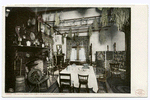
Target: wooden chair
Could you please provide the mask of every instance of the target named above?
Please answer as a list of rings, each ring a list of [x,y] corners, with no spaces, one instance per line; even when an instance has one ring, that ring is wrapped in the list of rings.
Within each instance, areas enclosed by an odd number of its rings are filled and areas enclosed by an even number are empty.
[[[97,79],[98,79],[99,82],[104,82],[106,87],[106,92],[108,92],[108,88],[106,82],[107,84],[107,79],[108,71],[105,70],[105,68],[99,68],[99,72],[100,72]],[[99,92],[100,88],[100,86],[98,90]]]
[[[119,70],[119,65],[121,64],[117,63],[110,63],[110,69],[111,77],[117,77],[121,78],[121,72]]]
[[[50,75],[54,76],[54,68],[51,64],[51,62],[47,62],[47,69],[48,75]]]
[[[85,85],[86,87],[87,92],[89,93],[88,83],[88,79],[89,75],[79,75],[78,73],[79,85],[79,92],[80,94],[81,85]]]
[[[62,92],[63,92],[64,88],[65,89],[69,90],[69,93],[71,93],[71,74],[61,73],[59,73],[59,77],[60,85],[59,91]],[[65,78],[64,79],[64,77],[65,77]]]
[[[59,73],[64,69],[66,68],[62,66],[62,62],[61,60],[59,65],[57,65],[58,67]]]
[[[70,65],[70,59],[66,59],[65,62],[67,66]]]

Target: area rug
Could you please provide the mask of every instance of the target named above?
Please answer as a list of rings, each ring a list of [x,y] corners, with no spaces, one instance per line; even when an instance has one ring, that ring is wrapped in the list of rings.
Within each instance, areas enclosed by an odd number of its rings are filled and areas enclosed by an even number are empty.
[[[106,90],[106,86],[104,82],[101,82],[97,81],[98,83],[98,88],[99,88],[97,93],[107,93]],[[98,79],[97,78],[97,80],[98,80]]]
[[[108,78],[108,81],[107,79],[109,86],[110,84],[111,90],[115,93],[130,93],[130,86],[127,85],[125,81],[119,78],[110,78],[112,77]]]

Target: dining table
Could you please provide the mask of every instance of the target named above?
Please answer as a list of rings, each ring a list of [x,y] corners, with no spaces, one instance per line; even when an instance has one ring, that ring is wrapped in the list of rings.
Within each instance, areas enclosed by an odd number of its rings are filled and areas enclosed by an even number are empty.
[[[62,73],[71,74],[71,83],[75,88],[79,88],[79,83],[78,74],[83,75],[89,75],[88,82],[88,88],[92,88],[93,91],[97,93],[98,89],[98,86],[96,76],[94,72],[94,70],[92,66],[85,67],[82,65],[70,65],[68,66],[63,70],[59,73]],[[58,84],[60,85],[59,80],[59,76],[57,79]],[[68,77],[60,77],[64,79]]]

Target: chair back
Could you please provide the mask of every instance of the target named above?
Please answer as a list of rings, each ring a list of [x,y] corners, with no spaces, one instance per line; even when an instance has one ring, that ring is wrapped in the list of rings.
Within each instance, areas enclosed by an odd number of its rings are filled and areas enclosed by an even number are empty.
[[[60,72],[64,69],[66,69],[62,66],[62,62],[61,60],[59,65],[57,65],[58,67],[59,72]]]
[[[61,73],[59,73],[60,85],[60,87],[63,83],[63,85],[66,84],[70,86],[71,86],[71,74]]]
[[[110,67],[111,71],[115,71],[119,70],[119,63],[110,63]]]
[[[96,71],[96,76],[97,74],[99,78],[100,75],[104,77],[104,78],[107,77],[108,73],[108,70],[107,72],[105,68],[97,68]]]
[[[97,67],[96,70],[96,74],[104,74],[105,72],[105,68],[101,68]]]
[[[65,61],[67,65],[68,64],[69,66],[70,62],[70,59],[66,59]]]
[[[82,75],[78,74],[79,83],[86,84],[88,83],[88,79],[89,75]]]

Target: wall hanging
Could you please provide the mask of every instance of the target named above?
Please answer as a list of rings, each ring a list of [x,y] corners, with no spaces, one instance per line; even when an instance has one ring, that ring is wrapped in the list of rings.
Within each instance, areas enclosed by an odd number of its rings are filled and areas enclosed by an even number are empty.
[[[129,9],[123,8],[116,8],[114,9],[113,9],[112,13],[111,17],[112,15],[112,20],[115,22],[118,28],[118,30],[122,30],[122,29],[124,25],[129,25]]]
[[[55,18],[55,26],[57,26],[61,23],[60,22],[59,16],[56,11]]]
[[[69,32],[67,36],[68,39],[72,39],[72,29],[70,27]]]
[[[92,34],[92,27],[90,25],[89,30],[88,34],[90,38]]]
[[[52,26],[51,26],[50,30],[51,34],[51,37],[54,33],[54,30]]]
[[[95,30],[98,30],[99,28],[98,23],[96,17],[93,23],[93,26]]]
[[[106,40],[105,32],[100,32],[99,35],[99,40],[101,44],[103,44],[107,41]]]
[[[62,44],[64,44],[64,39],[66,36],[66,34],[62,34]]]
[[[100,20],[100,21],[102,25],[102,27],[109,25],[108,24],[108,12],[107,14],[108,9],[107,8],[103,8],[105,9],[102,9],[102,16]]]

